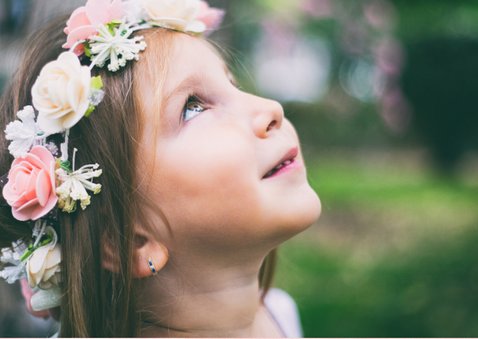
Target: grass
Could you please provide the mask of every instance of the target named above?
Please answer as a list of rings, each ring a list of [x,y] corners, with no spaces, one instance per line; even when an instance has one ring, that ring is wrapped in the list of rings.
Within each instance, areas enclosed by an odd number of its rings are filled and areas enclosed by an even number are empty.
[[[478,283],[478,248],[475,244],[478,240],[478,207],[478,186],[472,177],[459,176],[453,179],[436,176],[425,167],[418,154],[325,154],[309,162],[309,179],[321,198],[323,207],[321,219],[307,231],[283,246],[280,252],[280,264],[277,274],[277,285],[289,291],[298,302],[306,337],[357,337],[478,336],[478,326],[474,320],[478,315]]]

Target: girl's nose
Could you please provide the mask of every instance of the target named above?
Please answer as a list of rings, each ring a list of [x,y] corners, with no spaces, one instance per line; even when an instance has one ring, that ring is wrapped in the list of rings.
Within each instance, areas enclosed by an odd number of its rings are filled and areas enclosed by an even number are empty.
[[[284,111],[282,106],[279,102],[272,100],[259,97],[253,96],[251,104],[253,113],[252,117],[253,129],[257,137],[262,138],[266,138],[276,129],[280,129],[284,118]]]

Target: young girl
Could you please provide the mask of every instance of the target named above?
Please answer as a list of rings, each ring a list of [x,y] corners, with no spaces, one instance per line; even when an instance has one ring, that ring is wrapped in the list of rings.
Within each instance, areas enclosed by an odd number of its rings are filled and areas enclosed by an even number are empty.
[[[85,6],[74,11],[64,29],[64,21],[54,23],[33,37],[21,66],[4,98],[0,111],[5,135],[1,142],[1,168],[4,201],[1,205],[0,242],[3,262],[8,262],[0,275],[10,281],[25,278],[35,293],[30,302],[34,311],[49,309],[60,319],[62,337],[104,336],[193,337],[262,337],[299,336],[292,301],[285,293],[274,289],[268,294],[273,270],[274,248],[312,224],[320,215],[320,202],[308,183],[297,135],[279,103],[243,92],[235,83],[234,78],[215,47],[201,36],[217,25],[222,13],[199,0],[151,0],[133,1],[89,0]]]

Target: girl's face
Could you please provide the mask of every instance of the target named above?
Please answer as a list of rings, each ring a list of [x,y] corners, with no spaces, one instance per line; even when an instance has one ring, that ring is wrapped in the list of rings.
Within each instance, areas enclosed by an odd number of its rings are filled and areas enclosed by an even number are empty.
[[[146,119],[140,157],[151,161],[143,173],[147,181],[147,195],[161,210],[170,227],[170,232],[164,227],[158,227],[159,236],[170,251],[185,249],[204,252],[224,250],[228,252],[272,248],[313,223],[320,215],[320,201],[308,183],[297,135],[292,125],[284,116],[283,109],[278,102],[258,97],[244,92],[236,86],[224,62],[207,42],[179,33],[171,50],[171,60],[161,97],[161,107],[153,106],[154,89],[145,78],[141,86]],[[276,165],[285,166],[278,171]]]

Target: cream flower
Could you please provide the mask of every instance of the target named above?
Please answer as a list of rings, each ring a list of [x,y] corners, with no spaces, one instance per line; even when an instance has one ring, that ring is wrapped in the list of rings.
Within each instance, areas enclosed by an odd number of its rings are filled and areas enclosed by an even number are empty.
[[[52,235],[52,241],[48,244],[34,250],[33,254],[28,258],[26,266],[27,278],[31,288],[38,287],[42,289],[48,289],[59,285],[61,270],[60,266],[61,260],[61,248],[57,241],[57,234],[51,226],[46,227],[46,232]]]
[[[74,126],[86,113],[90,105],[89,99],[91,86],[91,76],[89,68],[81,65],[77,56],[72,52],[64,52],[57,59],[45,65],[32,88],[32,99],[34,107],[38,110],[38,124],[43,131],[49,134],[59,133]]]
[[[201,4],[200,0],[164,0],[160,1],[156,0],[142,0],[141,3],[146,13],[150,17],[146,20],[153,25],[185,32],[201,33],[205,31],[207,27],[205,23],[196,19],[201,9]]]
[[[131,23],[140,23],[140,22],[145,20],[146,16],[146,14],[140,3],[143,0],[123,0],[122,5],[123,5],[124,13],[125,11],[126,22]]]

